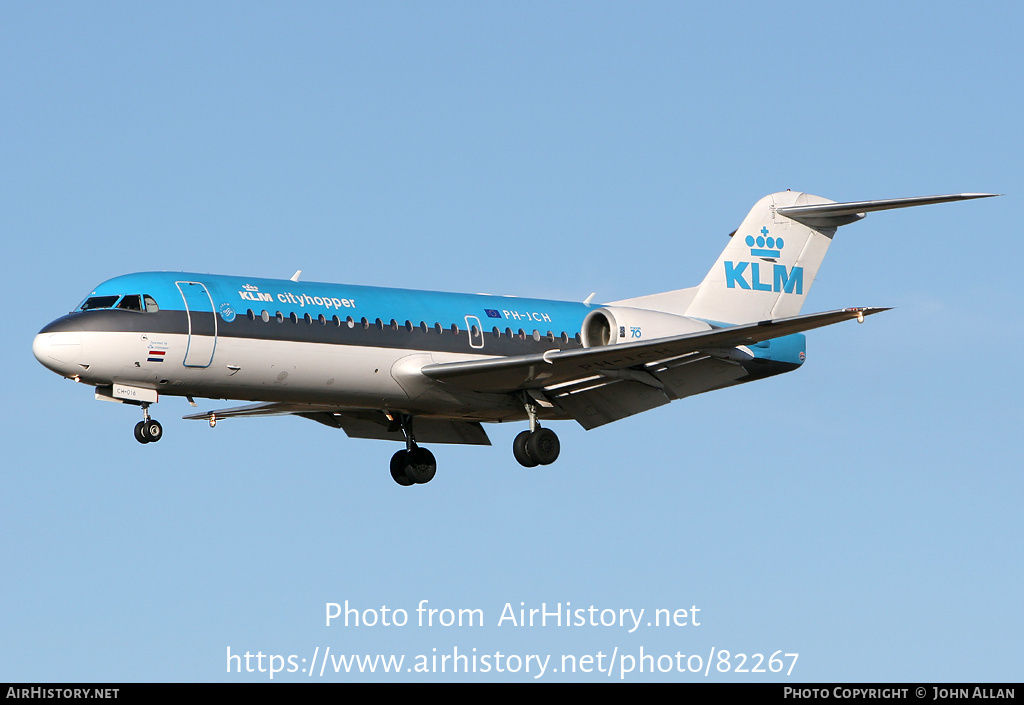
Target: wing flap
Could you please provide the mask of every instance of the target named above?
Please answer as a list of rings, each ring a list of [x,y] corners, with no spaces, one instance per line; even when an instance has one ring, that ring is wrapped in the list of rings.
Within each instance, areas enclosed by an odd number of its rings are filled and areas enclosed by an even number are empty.
[[[626,379],[614,379],[605,383],[594,386],[575,393],[552,397],[552,401],[587,430],[667,404],[671,401],[663,391],[643,383]]]
[[[479,422],[456,419],[446,419],[426,417],[415,417],[413,430],[416,441],[423,443],[476,445],[491,445],[488,436]],[[377,412],[385,422],[362,415],[339,413],[333,414],[338,426],[351,438],[387,440],[405,442],[405,437],[401,430],[392,428],[382,413]]]

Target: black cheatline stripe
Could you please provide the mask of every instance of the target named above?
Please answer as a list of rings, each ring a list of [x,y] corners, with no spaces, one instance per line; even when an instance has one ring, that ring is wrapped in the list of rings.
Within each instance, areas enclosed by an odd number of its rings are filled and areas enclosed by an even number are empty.
[[[489,330],[482,334],[483,348],[470,347],[467,331],[462,327],[456,335],[448,326],[439,333],[430,325],[424,333],[416,323],[409,331],[403,322],[393,331],[389,320],[380,328],[372,321],[367,329],[357,320],[351,329],[343,318],[340,325],[328,318],[324,324],[317,319],[307,322],[303,317],[294,322],[287,316],[280,323],[274,315],[266,323],[258,313],[254,320],[241,313],[231,322],[217,319],[217,333],[219,337],[273,341],[300,342],[445,352],[508,356],[545,352],[554,349],[577,349],[582,347],[572,336],[566,344],[557,334],[553,342],[548,340],[543,330],[539,342],[533,339],[532,330],[524,330],[526,339],[520,339],[517,328],[510,339],[503,330],[498,338]],[[117,332],[135,332],[153,335],[168,334],[187,335],[189,331],[188,315],[183,311],[163,311],[148,313],[114,310],[95,310],[69,314],[45,326],[39,333],[70,331]],[[193,319],[193,333],[200,335],[213,334],[212,314],[204,313]]]

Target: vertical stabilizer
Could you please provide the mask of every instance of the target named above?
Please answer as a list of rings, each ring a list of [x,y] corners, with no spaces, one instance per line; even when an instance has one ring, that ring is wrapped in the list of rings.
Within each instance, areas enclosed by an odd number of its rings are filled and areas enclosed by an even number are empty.
[[[834,203],[827,199],[803,193],[788,191],[765,196],[752,209],[732,237],[730,242],[702,283],[685,315],[711,321],[736,324],[793,316],[799,313],[836,230],[836,225],[807,225],[778,213],[778,209],[786,207]]]
[[[786,191],[765,196],[754,206],[694,295],[686,310],[686,315],[714,322],[738,324],[798,315],[837,228],[862,219],[869,212],[991,197],[998,194],[969,193],[838,203],[815,195]]]

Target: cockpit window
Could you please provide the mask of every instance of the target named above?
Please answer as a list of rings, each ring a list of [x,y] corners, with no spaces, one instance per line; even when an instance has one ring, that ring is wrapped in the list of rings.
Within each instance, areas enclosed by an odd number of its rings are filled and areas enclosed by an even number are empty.
[[[159,307],[154,298],[149,295],[128,294],[123,296],[119,295],[93,296],[88,298],[78,309],[82,311],[114,308],[116,303],[116,309],[141,312],[159,312]]]
[[[111,308],[120,296],[98,296],[90,297],[81,305],[80,310],[85,311],[87,310]]]
[[[141,297],[138,295],[125,295],[117,306],[118,309],[134,311],[142,311]]]

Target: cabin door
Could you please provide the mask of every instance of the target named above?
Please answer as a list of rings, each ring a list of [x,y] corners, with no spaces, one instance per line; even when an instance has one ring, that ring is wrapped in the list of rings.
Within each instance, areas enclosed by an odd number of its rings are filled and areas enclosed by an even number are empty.
[[[185,304],[188,322],[188,342],[183,365],[189,367],[206,368],[211,364],[216,345],[217,333],[217,320],[211,295],[205,285],[199,282],[179,281],[175,283],[181,293]]]
[[[484,336],[482,327],[479,318],[468,314],[465,318],[467,328],[469,343],[472,348],[480,349],[484,347]]]

